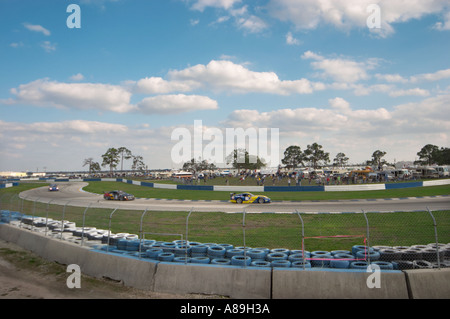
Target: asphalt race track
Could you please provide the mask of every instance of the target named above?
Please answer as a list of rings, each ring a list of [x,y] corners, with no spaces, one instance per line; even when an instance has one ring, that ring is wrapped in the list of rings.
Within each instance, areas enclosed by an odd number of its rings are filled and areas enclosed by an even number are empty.
[[[450,196],[438,196],[383,199],[341,200],[319,201],[289,201],[273,202],[269,204],[247,204],[241,205],[228,202],[228,192],[224,192],[224,201],[210,200],[186,200],[146,199],[138,198],[133,201],[128,202],[104,200],[103,195],[93,194],[81,190],[88,184],[84,182],[65,182],[57,184],[61,190],[52,192],[48,191],[48,186],[37,188],[20,193],[20,198],[45,203],[83,207],[102,208],[139,210],[160,211],[185,211],[206,212],[217,212],[234,213],[238,212],[255,213],[291,213],[296,211],[307,213],[372,212],[415,211],[425,211],[427,207],[431,210],[450,210]]]

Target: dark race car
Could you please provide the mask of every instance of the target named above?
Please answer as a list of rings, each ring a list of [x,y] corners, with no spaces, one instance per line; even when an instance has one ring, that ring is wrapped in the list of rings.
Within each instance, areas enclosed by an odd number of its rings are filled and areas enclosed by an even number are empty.
[[[58,188],[57,184],[50,184],[48,190],[51,191],[59,191],[59,186]]]
[[[233,203],[239,203],[237,204],[245,203],[243,204],[256,203],[262,204],[265,203],[270,203],[271,201],[272,200],[268,197],[263,195],[254,195],[251,193],[243,193],[239,194],[231,193],[230,196],[230,201]]]
[[[128,201],[133,200],[135,199],[134,195],[121,191],[117,190],[113,191],[107,192],[104,194],[104,199],[109,200],[113,200]]]

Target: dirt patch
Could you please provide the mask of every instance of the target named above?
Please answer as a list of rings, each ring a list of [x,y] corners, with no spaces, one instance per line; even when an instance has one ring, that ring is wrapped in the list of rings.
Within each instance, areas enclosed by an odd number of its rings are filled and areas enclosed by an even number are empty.
[[[68,288],[66,282],[69,275],[71,274],[66,272],[66,266],[44,260],[35,254],[26,250],[14,244],[0,240],[0,299],[211,299],[222,298],[218,296],[214,296],[191,294],[167,294],[141,290],[123,286],[123,283],[105,279],[98,279],[82,275],[81,282],[81,288]]]

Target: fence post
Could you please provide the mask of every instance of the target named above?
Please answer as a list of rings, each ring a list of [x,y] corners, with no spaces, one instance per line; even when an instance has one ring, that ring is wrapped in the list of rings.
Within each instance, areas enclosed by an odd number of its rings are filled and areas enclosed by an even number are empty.
[[[82,226],[82,231],[81,244],[82,248],[84,244],[84,236],[85,220],[85,216],[88,209],[90,208],[91,204],[91,202],[86,208],[83,213]]]
[[[148,208],[146,208],[146,209],[141,216],[140,224],[139,235],[140,240],[139,247],[139,259],[141,259],[141,250],[143,235],[143,229],[142,225],[143,223],[143,219],[148,210]]]
[[[304,241],[304,223],[302,218],[297,209],[296,212],[301,221],[302,226],[301,233],[302,236],[301,237],[302,256],[303,264],[303,270],[305,270],[305,263],[306,259],[305,258]]]
[[[110,238],[111,228],[111,224],[112,216],[116,211],[119,208],[115,208],[110,215],[109,220],[109,221],[108,238],[106,251],[108,252],[109,250]]]
[[[188,224],[189,218],[192,212],[193,208],[190,209],[192,210],[190,210],[188,215],[186,219],[186,231],[185,248],[185,264],[187,264],[187,259],[188,255],[187,250],[188,252]]]
[[[36,210],[36,202],[40,199],[38,198],[34,201],[33,206],[32,215],[31,230],[32,232],[33,230],[34,218]]]
[[[370,242],[369,237],[370,239],[369,226],[369,222],[365,212],[362,209],[362,212],[366,221],[366,231],[367,241],[366,246],[368,247],[367,250],[367,259],[369,266],[370,264]]]
[[[246,256],[247,258],[246,251],[247,251],[246,246],[246,237],[245,228],[246,226],[245,221],[245,217],[246,213],[244,208],[243,213],[243,238],[244,254],[244,269],[246,266]]]
[[[46,210],[46,216],[45,231],[45,236],[47,235],[48,229],[48,223],[49,207],[50,203],[54,200],[52,199],[47,203]]]
[[[434,230],[435,234],[436,248],[437,261],[438,265],[438,269],[441,269],[440,264],[439,247],[438,239],[437,228],[437,224],[434,216],[431,212],[427,206],[427,210],[431,217],[433,221]]]
[[[68,202],[64,205],[63,210],[61,222],[60,241],[61,239],[62,241],[62,236],[64,228],[64,221],[66,208],[67,206],[70,202],[70,201]]]

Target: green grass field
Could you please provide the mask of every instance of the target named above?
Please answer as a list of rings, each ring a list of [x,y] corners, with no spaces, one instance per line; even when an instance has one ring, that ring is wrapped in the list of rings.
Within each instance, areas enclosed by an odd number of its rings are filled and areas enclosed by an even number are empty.
[[[269,196],[272,200],[281,201],[322,200],[356,199],[373,198],[393,198],[422,196],[445,195],[450,194],[450,185],[436,186],[373,191],[331,192],[265,192],[264,195]],[[119,189],[141,198],[187,199],[202,200],[229,200],[229,192],[208,191],[186,190],[175,190],[146,187],[118,182],[89,182],[88,186],[84,187],[84,191],[100,194],[109,191]],[[256,192],[254,194],[261,194]]]

